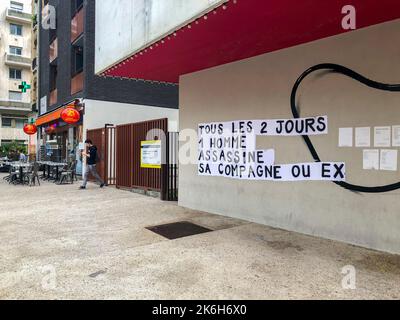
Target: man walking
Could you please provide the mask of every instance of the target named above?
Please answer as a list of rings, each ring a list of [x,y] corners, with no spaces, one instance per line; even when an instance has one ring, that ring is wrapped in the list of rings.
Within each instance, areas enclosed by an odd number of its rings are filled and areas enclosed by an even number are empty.
[[[23,163],[26,163],[27,162],[27,158],[25,154],[21,151],[19,153],[19,161]]]
[[[93,145],[92,141],[90,140],[86,140],[85,142],[87,149],[87,154],[86,152],[82,152],[82,156],[87,158],[86,164],[87,164],[84,176],[83,185],[79,188],[82,189],[86,189],[86,186],[88,181],[89,173],[91,173],[96,179],[100,184],[100,186],[102,189],[105,185],[104,181],[101,179],[96,170],[97,156],[97,147]]]

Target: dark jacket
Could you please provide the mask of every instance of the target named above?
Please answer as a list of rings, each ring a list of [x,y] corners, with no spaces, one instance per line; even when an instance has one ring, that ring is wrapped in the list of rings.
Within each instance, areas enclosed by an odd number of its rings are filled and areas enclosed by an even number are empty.
[[[89,158],[88,156],[87,163],[89,165],[96,165],[97,161],[97,147],[95,146],[91,146],[90,148],[89,146],[88,152]]]

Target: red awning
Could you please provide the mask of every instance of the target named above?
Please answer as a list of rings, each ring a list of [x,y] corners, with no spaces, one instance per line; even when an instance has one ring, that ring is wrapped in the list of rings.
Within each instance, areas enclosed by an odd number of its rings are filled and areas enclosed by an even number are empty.
[[[37,121],[36,119],[36,124],[37,126],[41,126],[49,123],[53,121],[57,120],[61,118],[61,115],[62,111],[67,107],[63,107],[59,108],[54,111],[48,113],[42,116],[38,117]]]
[[[38,117],[35,122],[36,126],[42,126],[54,121],[61,119],[61,114],[65,109],[70,107],[73,108],[77,108],[78,112],[83,110],[81,105],[78,105],[82,102],[81,99],[77,99],[73,102],[71,102],[58,108]]]
[[[270,52],[346,32],[342,27],[342,8],[349,4],[355,6],[357,17],[357,29],[400,18],[400,0],[324,0],[230,0],[227,4],[222,6],[180,29],[132,57],[128,58],[117,65],[105,71],[102,75],[108,76],[132,78],[175,83],[179,83],[179,76],[185,74]]]

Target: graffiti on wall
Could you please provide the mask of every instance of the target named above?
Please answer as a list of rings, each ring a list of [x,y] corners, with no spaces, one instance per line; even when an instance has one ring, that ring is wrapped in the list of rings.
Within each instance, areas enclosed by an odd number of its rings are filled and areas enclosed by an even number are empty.
[[[306,70],[297,80],[292,90],[291,97],[291,110],[295,119],[301,118],[297,107],[297,92],[302,82],[310,75],[319,71],[325,71],[339,73],[374,89],[392,92],[400,92],[400,84],[387,84],[371,80],[356,72],[344,66],[336,64],[325,63],[316,65]],[[371,187],[358,185],[345,181],[333,181],[338,185],[346,189],[357,192],[368,193],[379,193],[388,192],[400,189],[400,182],[396,182],[392,184]],[[311,140],[308,134],[302,136],[315,162],[320,163],[321,159],[316,149]]]

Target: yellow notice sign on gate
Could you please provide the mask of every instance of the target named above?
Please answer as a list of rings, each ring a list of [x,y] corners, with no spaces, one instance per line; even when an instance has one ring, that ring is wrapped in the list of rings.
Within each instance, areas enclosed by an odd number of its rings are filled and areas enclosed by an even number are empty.
[[[141,144],[141,168],[161,169],[162,159],[162,154],[161,141],[159,140],[155,140],[153,141],[142,141]]]

